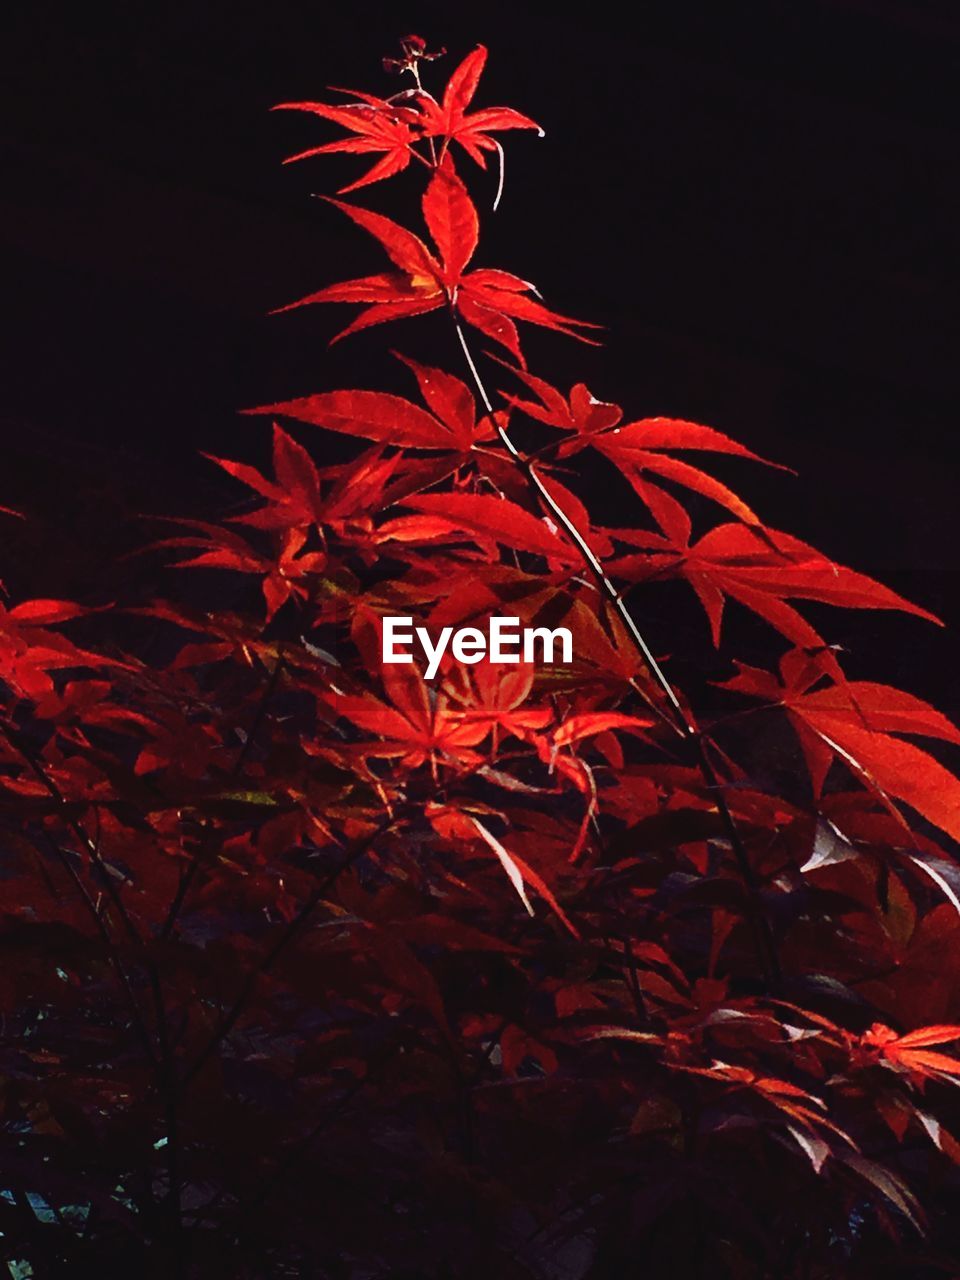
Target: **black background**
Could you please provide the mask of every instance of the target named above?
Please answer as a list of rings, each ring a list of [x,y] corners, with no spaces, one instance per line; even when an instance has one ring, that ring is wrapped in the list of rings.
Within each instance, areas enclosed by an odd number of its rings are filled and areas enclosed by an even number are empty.
[[[707,422],[800,471],[800,479],[739,467],[725,471],[771,524],[794,532],[960,624],[954,394],[958,188],[953,112],[960,69],[960,15],[953,0],[775,0],[753,4],[714,0],[557,8],[512,4],[235,3],[22,5],[4,19],[6,108],[0,121],[5,339],[0,401],[4,442],[0,501],[28,512],[28,525],[5,520],[7,583],[38,594],[106,592],[141,511],[212,513],[236,494],[197,451],[263,460],[266,423],[236,416],[235,408],[348,384],[412,388],[382,355],[387,344],[436,360],[456,357],[432,317],[325,348],[347,313],[318,307],[268,319],[266,311],[333,280],[380,268],[377,252],[341,215],[308,197],[356,177],[357,161],[336,159],[280,168],[283,155],[339,135],[322,121],[267,110],[275,101],[320,97],[328,83],[395,92],[378,61],[408,29],[450,49],[437,81],[479,40],[492,50],[477,102],[513,104],[544,124],[548,136],[510,135],[503,209],[486,223],[478,263],[507,267],[538,283],[549,305],[610,327],[600,353],[550,335],[527,340],[533,368],[564,386],[576,376],[635,416],[666,414]],[[852,622],[834,615],[830,638],[849,645],[855,672],[893,679],[959,713],[951,631],[873,613]],[[372,206],[415,220],[415,185],[359,193]]]

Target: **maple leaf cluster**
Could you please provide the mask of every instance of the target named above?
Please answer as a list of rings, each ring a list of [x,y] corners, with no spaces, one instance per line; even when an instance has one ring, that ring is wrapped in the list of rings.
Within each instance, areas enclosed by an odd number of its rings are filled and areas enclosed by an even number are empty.
[[[960,949],[960,783],[944,762],[960,731],[915,695],[846,674],[827,608],[931,613],[767,523],[702,458],[766,463],[720,431],[681,419],[627,416],[579,383],[563,391],[527,369],[517,321],[583,337],[582,324],[545,308],[527,281],[496,268],[473,268],[480,217],[454,160],[458,148],[482,166],[500,130],[537,128],[512,108],[471,108],[487,52],[470,53],[437,98],[420,81],[427,45],[409,36],[395,66],[413,85],[390,98],[350,92],[344,104],[289,103],[348,132],[292,158],[342,152],[378,158],[349,189],[425,169],[423,216],[433,245],[376,212],[334,202],[387,253],[392,270],[324,288],[301,300],[363,306],[345,332],[443,309],[465,355],[458,373],[401,355],[396,393],[344,388],[246,410],[273,423],[270,475],[246,462],[211,458],[238,486],[230,517],[175,522],[144,551],[171,584],[148,600],[97,608],[42,597],[0,608],[0,801],[4,821],[2,1018],[4,1171],[0,1229],[17,1267],[112,1265],[163,1276],[618,1276],[640,1256],[649,1275],[812,1276],[952,1274],[941,1231],[960,1166],[960,987],[951,972]],[[480,626],[499,614],[572,632],[573,660],[544,666],[443,661],[436,681],[381,660],[383,618],[404,614],[430,628]],[[641,626],[669,579],[685,583],[705,613],[704,637],[726,679],[678,682],[679,644],[651,646]],[[732,659],[721,642],[728,611],[753,619],[766,666]],[[586,474],[637,498],[636,524],[609,528]],[[322,466],[323,431],[354,441],[350,459]],[[475,332],[508,354],[482,357],[469,344]]]

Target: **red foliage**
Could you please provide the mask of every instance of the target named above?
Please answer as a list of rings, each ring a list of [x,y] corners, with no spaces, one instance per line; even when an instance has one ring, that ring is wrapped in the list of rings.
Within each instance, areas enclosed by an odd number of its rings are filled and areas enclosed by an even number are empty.
[[[487,51],[470,53],[437,99],[420,82],[425,43],[409,36],[396,64],[414,83],[393,97],[349,93],[344,104],[290,103],[348,131],[296,157],[342,152],[378,158],[347,190],[426,168],[423,214],[434,247],[380,213],[333,201],[388,254],[392,270],[323,288],[297,302],[350,302],[365,308],[340,336],[383,322],[445,310],[466,356],[459,375],[405,358],[423,400],[348,388],[247,411],[307,424],[300,440],[273,425],[273,475],[216,458],[249,500],[228,522],[193,520],[152,546],[185,567],[213,570],[204,609],[164,598],[131,612],[39,599],[0,612],[0,799],[4,812],[2,1229],[9,1258],[35,1270],[177,1276],[622,1276],[642,1257],[645,1274],[762,1277],[953,1274],[940,1220],[955,1186],[960,990],[951,979],[960,943],[960,782],[912,737],[957,744],[960,732],[914,695],[845,675],[839,651],[793,602],[931,614],[766,522],[723,482],[686,460],[691,451],[764,461],[713,428],[663,417],[630,420],[577,383],[567,396],[526,371],[516,320],[581,337],[581,323],[547,309],[524,279],[472,263],[480,225],[453,144],[482,166],[500,130],[537,128],[512,108],[472,108]],[[685,579],[703,605],[717,649],[727,600],[761,619],[776,672],[740,663],[723,685],[676,688],[677,654],[654,654],[636,622],[667,578]],[[497,614],[572,631],[570,663],[464,666],[445,656],[437,680],[381,661],[380,619],[406,615],[431,628],[480,625]],[[637,528],[605,528],[571,459],[587,452],[640,498]],[[495,405],[466,335],[472,329],[510,351],[512,390]],[[315,463],[316,427],[365,441],[347,464]],[[724,522],[694,531],[690,492],[724,508]],[[252,587],[225,606],[224,577]]]

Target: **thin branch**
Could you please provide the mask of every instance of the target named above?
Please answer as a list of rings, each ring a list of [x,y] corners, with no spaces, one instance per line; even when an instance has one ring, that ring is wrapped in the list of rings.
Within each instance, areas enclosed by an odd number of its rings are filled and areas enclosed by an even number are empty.
[[[284,663],[284,655],[280,650],[255,712],[252,722],[228,776],[231,783],[238,778],[265,718],[268,705],[274,694]],[[160,939],[166,939],[171,933],[191,887],[203,864],[210,845],[205,832],[202,847],[194,856],[187,870],[183,873],[159,934]]]
[[[505,179],[505,155],[503,147],[496,139],[492,139],[498,155],[498,186],[492,208],[495,213],[498,208],[503,194]]]
[[[417,61],[413,60],[407,67],[413,77],[417,87],[417,91],[424,96],[430,98],[435,102],[431,94],[426,91],[423,86]],[[432,136],[427,139],[430,156],[430,164],[432,168],[436,169],[438,162],[434,138]],[[440,159],[443,159],[442,153]]]
[[[548,490],[530,459],[518,449],[503,426],[496,420],[492,403],[472,355],[461,325],[451,305],[450,314],[467,366],[484,407],[495,424],[502,444],[538,499],[574,544],[600,589],[616,612],[630,639],[647,666],[669,706],[672,728],[691,745],[700,774],[714,797],[749,899],[748,914],[757,954],[769,986],[779,987],[782,976],[774,935],[763,908],[759,882],[723,791],[723,786],[709,758],[702,733],[687,717],[677,693],[657,661],[626,604],[584,535]]]
[[[186,1264],[183,1233],[181,1151],[176,1064],[169,1033],[169,1027],[160,979],[156,967],[150,965],[149,976],[157,1014],[160,1060],[158,1064],[158,1080],[164,1111],[168,1183],[165,1206],[169,1224],[170,1242],[176,1277],[183,1277]]]
[[[180,1083],[181,1092],[196,1077],[229,1034],[243,1013],[260,978],[268,972],[291,943],[297,938],[317,907],[324,899],[339,877],[355,863],[381,835],[394,826],[399,819],[395,816],[383,820],[374,831],[356,841],[345,859],[324,878],[255,967],[249,971],[234,1001],[221,1018],[206,1045],[184,1075]]]
[[[130,1009],[134,1029],[149,1060],[157,1067],[157,1058],[153,1043],[130,977],[122,960],[112,936],[88,888],[71,858],[54,837],[45,832],[45,836],[57,860],[75,886],[105,948],[109,960],[116,973]],[[82,827],[67,813],[67,801],[30,748],[25,746],[10,726],[0,722],[0,734],[6,741],[29,766],[55,801],[71,831],[77,836],[86,851],[108,882],[112,879],[97,848]],[[132,925],[121,903],[118,910],[130,929]],[[139,934],[133,928],[132,935],[139,949],[140,943]]]
[[[314,1143],[343,1112],[353,1099],[369,1086],[376,1072],[380,1071],[401,1051],[402,1043],[395,1041],[382,1049],[378,1057],[371,1061],[365,1074],[350,1085],[336,1102],[292,1149],[281,1159],[272,1173],[241,1207],[246,1211],[257,1209],[275,1193],[281,1183],[309,1153]]]
[[[70,814],[66,799],[40,759],[9,725],[0,723],[0,733],[29,766],[60,809],[66,824],[81,843],[100,876],[130,939],[143,958],[150,985],[159,1051],[158,1057],[130,978],[98,909],[76,868],[55,840],[51,840],[58,858],[78,889],[102,939],[129,1003],[138,1037],[157,1074],[157,1085],[164,1107],[168,1144],[168,1168],[169,1184],[167,1202],[177,1275],[183,1274],[179,1131],[177,1107],[176,1070],[160,976],[155,963],[145,952],[142,938],[119,895],[109,868],[104,861],[97,843],[93,841],[81,823]]]
[[[666,698],[676,722],[675,729],[681,734],[688,735],[697,732],[687,719],[679,699],[653,654],[616,588],[606,574],[602,564],[579,529],[548,490],[534,466],[516,446],[505,429],[494,417],[495,412],[471,353],[459,321],[454,317],[454,326],[471,375],[485,408],[495,423],[501,441],[515,464],[525,477],[539,499],[573,542],[603,592],[617,611],[634,645],[638,650]]]
[[[624,949],[625,965],[625,970],[628,977],[628,984],[634,1004],[636,1015],[642,1024],[647,1024],[649,1020],[649,1014],[640,984],[636,959],[633,950],[632,941],[628,938],[622,938],[622,944]]]
[[[129,975],[122,961],[109,931],[87,887],[67,853],[52,836],[45,833],[47,840],[57,859],[72,881],[92,919],[105,948],[110,962],[116,973],[129,1005],[134,1029],[149,1060],[156,1067],[158,1062],[153,1043]]]
[[[229,777],[232,782],[239,776],[253,745],[264,722],[269,704],[276,690],[280,676],[285,667],[285,656],[281,645],[278,649],[274,665],[264,689],[245,739],[230,771]]]
[[[70,813],[69,804],[43,763],[33,750],[22,741],[19,734],[8,724],[0,722],[0,733],[14,750],[22,757],[61,811],[64,822],[80,842],[98,872],[106,890],[132,942],[140,949],[143,945],[143,940],[119,894],[113,874],[103,859],[98,848],[80,822]]]

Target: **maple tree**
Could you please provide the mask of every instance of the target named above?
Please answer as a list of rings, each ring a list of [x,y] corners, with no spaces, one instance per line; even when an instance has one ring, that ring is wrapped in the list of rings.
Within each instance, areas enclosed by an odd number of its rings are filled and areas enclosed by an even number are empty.
[[[408,395],[345,388],[245,410],[272,420],[272,472],[214,457],[245,497],[239,514],[166,525],[145,554],[209,580],[202,595],[173,586],[150,601],[99,607],[41,598],[0,607],[0,800],[4,821],[3,1144],[0,1226],[11,1273],[186,1276],[619,1276],[641,1264],[645,1275],[809,1276],[955,1275],[949,1220],[960,1165],[960,988],[951,977],[960,944],[960,780],[916,737],[956,745],[960,731],[913,694],[847,675],[826,611],[810,621],[802,603],[933,615],[767,522],[698,460],[702,453],[766,462],[709,426],[660,417],[630,420],[579,382],[567,392],[528,370],[517,321],[594,342],[592,326],[548,308],[528,281],[499,268],[471,265],[479,249],[479,212],[457,165],[500,158],[500,131],[538,128],[513,108],[474,106],[487,51],[473,50],[434,97],[420,75],[434,55],[412,35],[388,66],[410,80],[392,97],[337,90],[344,103],[286,103],[347,131],[292,158],[344,153],[375,159],[343,192],[421,173],[428,242],[383,214],[333,200],[387,254],[391,270],[324,287],[291,305],[336,302],[364,308],[342,333],[441,311],[462,362],[453,371],[400,355]],[[445,654],[437,680],[381,662],[382,618],[409,614],[431,628],[475,625],[501,614],[572,631],[571,662],[461,665]],[[678,653],[657,654],[641,627],[647,604],[667,579],[683,579],[701,604],[726,678],[677,681]],[[588,459],[637,497],[635,526],[600,524],[577,462]],[[728,658],[720,628],[729,606],[756,617],[771,657],[765,667]],[[357,442],[349,461],[319,466],[317,427]]]

